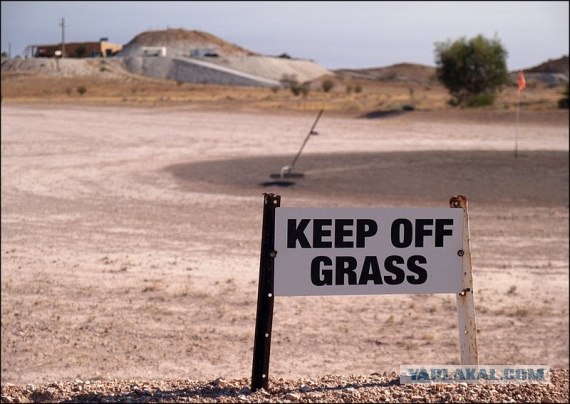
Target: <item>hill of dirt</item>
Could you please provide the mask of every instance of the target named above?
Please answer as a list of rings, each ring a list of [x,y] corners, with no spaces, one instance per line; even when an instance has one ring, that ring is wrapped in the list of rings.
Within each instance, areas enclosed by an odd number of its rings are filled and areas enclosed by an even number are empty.
[[[124,80],[129,78],[135,79],[141,76],[134,76],[125,68],[124,59],[120,58],[80,59],[76,59],[68,58],[64,59],[44,58],[34,58],[26,59],[14,58],[12,59],[2,59],[1,68],[2,80],[8,80],[20,77],[26,77],[31,78],[36,76],[58,78],[97,77],[108,79],[119,79]]]
[[[335,73],[351,77],[356,78],[386,82],[394,82],[394,81],[412,84],[421,84],[430,85],[437,84],[436,70],[435,67],[419,64],[405,63],[401,63],[383,67],[360,69],[345,69],[335,70]]]
[[[552,59],[533,67],[524,70],[527,82],[527,83],[541,83],[545,85],[553,87],[566,85],[568,83],[569,75],[569,60],[568,56],[564,56],[557,59]],[[509,77],[512,82],[516,82],[518,72],[511,72]]]
[[[226,41],[216,36],[209,33],[195,30],[175,29],[169,29],[158,31],[149,31],[143,32],[135,36],[130,42],[126,44],[118,55],[119,57],[138,56],[142,47],[168,47],[168,56],[190,56],[193,50],[202,49],[214,49],[219,56],[241,55],[249,56],[260,55],[256,53]]]
[[[309,60],[265,56],[246,49],[205,32],[180,29],[168,29],[160,31],[149,31],[139,34],[125,46],[118,56],[125,59],[126,68],[133,73],[156,78],[176,80],[181,82],[252,86],[280,86],[279,81],[286,77],[293,77],[302,82],[314,79],[330,73],[327,69]],[[166,54],[161,57],[144,57],[143,47],[163,47]]]
[[[569,65],[570,65],[568,56],[562,56],[561,58],[555,59],[551,59],[537,66],[526,69],[526,72],[531,73],[556,73],[565,74],[568,78],[569,72]]]

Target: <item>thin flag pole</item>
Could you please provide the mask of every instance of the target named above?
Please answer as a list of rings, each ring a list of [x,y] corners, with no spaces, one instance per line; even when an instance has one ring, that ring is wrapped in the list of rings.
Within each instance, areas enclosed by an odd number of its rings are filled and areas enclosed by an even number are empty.
[[[515,158],[519,157],[518,156],[519,144],[519,133],[520,117],[521,99],[521,95],[520,90],[517,96],[517,129],[515,137]]]
[[[518,140],[519,136],[520,118],[520,98],[522,90],[526,88],[526,80],[523,71],[519,71],[518,76],[517,102],[516,117],[516,127],[515,148],[514,155],[516,159],[518,156]]]
[[[314,130],[320,118],[324,111],[324,109],[321,109],[318,114],[312,126],[304,140],[299,150],[293,159],[290,165],[283,166],[279,174],[271,174],[271,178],[280,178],[282,179],[286,177],[289,178],[301,178],[305,175],[301,173],[293,173],[295,165],[303,150],[311,135],[315,135],[319,134]]]
[[[324,111],[325,110],[321,109],[318,114],[309,132],[304,140],[301,147],[298,152],[289,166],[291,172],[294,168],[295,164],[300,156],[308,140],[311,135],[315,135],[318,133],[314,130],[320,118]]]

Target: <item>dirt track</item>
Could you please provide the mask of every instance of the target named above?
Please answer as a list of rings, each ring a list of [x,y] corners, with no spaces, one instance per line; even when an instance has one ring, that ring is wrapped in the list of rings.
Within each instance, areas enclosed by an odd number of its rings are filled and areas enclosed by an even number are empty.
[[[2,383],[34,383],[74,379],[137,378],[232,379],[250,376],[253,339],[263,191],[281,193],[284,206],[446,206],[450,195],[464,192],[469,197],[481,364],[544,364],[568,369],[568,118],[556,122],[522,121],[519,139],[520,157],[512,157],[515,129],[511,121],[439,121],[415,115],[375,120],[323,116],[318,128],[319,136],[311,138],[297,167],[308,176],[290,187],[260,186],[296,153],[314,118],[313,114],[226,113],[177,109],[34,106],[2,106]],[[275,377],[319,376],[325,374],[368,374],[384,370],[393,371],[404,363],[458,363],[455,297],[446,295],[309,298],[284,298],[275,302],[271,375]]]

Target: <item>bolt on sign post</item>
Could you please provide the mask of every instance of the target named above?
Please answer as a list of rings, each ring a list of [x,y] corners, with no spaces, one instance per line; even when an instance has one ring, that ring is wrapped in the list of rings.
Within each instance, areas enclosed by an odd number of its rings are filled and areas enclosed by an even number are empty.
[[[257,311],[252,374],[252,391],[268,387],[271,334],[274,296],[299,296],[452,293],[457,295],[459,333],[462,365],[478,365],[478,361],[467,209],[467,199],[461,195],[450,198],[450,208],[280,208],[280,195],[264,194],[264,206]]]

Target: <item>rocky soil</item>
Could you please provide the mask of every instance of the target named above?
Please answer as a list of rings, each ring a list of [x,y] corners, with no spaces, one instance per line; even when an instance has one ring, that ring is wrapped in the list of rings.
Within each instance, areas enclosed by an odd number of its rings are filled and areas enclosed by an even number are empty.
[[[376,402],[399,403],[441,403],[448,402],[459,403],[468,402],[491,403],[567,403],[569,398],[568,370],[559,369],[552,371],[550,384],[517,385],[513,384],[429,384],[401,385],[395,373],[372,374],[368,376],[340,375],[329,375],[318,378],[289,380],[281,379],[270,379],[269,391],[262,389],[252,392],[249,379],[228,380],[220,378],[210,381],[174,380],[165,381],[147,380],[79,380],[22,386],[2,385],[2,403],[54,402],[97,403],[186,403],[191,402],[250,403],[268,402],[299,403],[340,402],[367,403]]]

